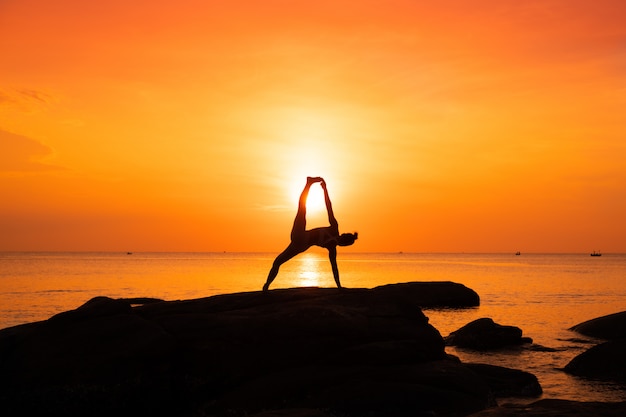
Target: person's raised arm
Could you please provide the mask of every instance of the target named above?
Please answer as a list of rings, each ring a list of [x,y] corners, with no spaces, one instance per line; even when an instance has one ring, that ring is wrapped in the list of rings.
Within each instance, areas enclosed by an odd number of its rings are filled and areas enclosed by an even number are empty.
[[[324,193],[325,202],[328,214],[328,217],[330,225],[334,227],[338,227],[338,223],[335,217],[333,212],[332,205],[327,189],[325,181],[321,181],[321,185],[323,189]]]

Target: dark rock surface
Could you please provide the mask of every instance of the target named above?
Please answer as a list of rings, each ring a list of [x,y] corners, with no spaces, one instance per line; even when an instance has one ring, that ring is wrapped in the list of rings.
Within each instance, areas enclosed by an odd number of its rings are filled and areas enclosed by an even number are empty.
[[[626,338],[601,343],[591,348],[572,359],[564,368],[565,372],[575,375],[592,378],[622,382],[626,383]]]
[[[468,363],[465,365],[484,379],[496,397],[537,397],[541,395],[543,391],[536,376],[527,372],[486,364]]]
[[[622,417],[626,415],[626,402],[607,403],[597,402],[582,402],[554,399],[544,399],[528,404],[511,404],[486,410],[471,414],[471,417],[512,417],[516,416],[537,417]]]
[[[571,330],[587,336],[609,340],[592,347],[573,359],[563,368],[566,372],[574,375],[592,378],[622,382],[626,382],[626,312],[620,312],[586,321],[569,328]]]
[[[505,371],[464,364],[445,355],[443,338],[421,311],[420,306],[471,306],[479,303],[476,293],[461,285],[448,282],[426,283],[414,282],[367,289],[337,289],[307,288],[231,294],[186,301],[124,300],[96,297],[79,308],[55,316],[48,320],[0,330],[0,415],[42,415],[85,416],[138,415],[198,416],[289,415],[314,416],[369,416],[463,415],[494,405],[495,385],[513,387],[520,379],[515,371],[506,383]]]
[[[584,335],[597,338],[609,340],[614,340],[622,338],[626,338],[626,311],[600,317],[580,323],[570,328],[571,330]]]
[[[446,345],[479,350],[491,350],[511,346],[517,346],[526,343],[532,343],[531,338],[522,337],[522,330],[514,326],[506,326],[495,323],[491,318],[482,318],[473,321],[448,335],[445,340]]]

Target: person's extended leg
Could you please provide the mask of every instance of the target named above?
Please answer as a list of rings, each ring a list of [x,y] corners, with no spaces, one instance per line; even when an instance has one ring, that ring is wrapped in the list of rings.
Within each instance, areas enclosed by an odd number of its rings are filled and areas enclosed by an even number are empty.
[[[321,182],[323,178],[317,177],[307,177],[307,182],[301,194],[299,199],[298,210],[295,218],[291,233],[291,237],[292,241],[297,240],[302,237],[306,229],[306,204],[310,188],[315,182]]]
[[[334,215],[333,209],[332,208],[332,204],[328,193],[327,188],[325,181],[322,181],[321,184],[322,187],[324,192],[325,204],[327,209],[328,219],[331,226],[332,227],[336,229],[336,230],[338,234],[338,223]]]
[[[276,257],[274,261],[271,269],[268,275],[266,282],[263,287],[263,291],[267,291],[270,285],[278,274],[281,265],[301,252],[294,244],[290,244],[283,252]]]

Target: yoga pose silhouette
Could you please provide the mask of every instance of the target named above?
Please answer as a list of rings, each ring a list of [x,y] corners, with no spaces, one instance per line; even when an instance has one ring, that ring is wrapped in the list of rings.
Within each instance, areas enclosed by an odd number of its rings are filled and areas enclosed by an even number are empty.
[[[268,275],[267,280],[263,287],[263,291],[267,291],[270,285],[277,275],[281,265],[295,256],[305,251],[315,245],[328,249],[329,257],[333,273],[334,279],[338,288],[341,288],[337,263],[337,246],[348,246],[353,244],[358,237],[358,233],[345,233],[340,235],[337,221],[333,212],[325,181],[320,177],[307,177],[307,182],[300,196],[298,209],[291,233],[291,242],[285,250],[277,256]],[[310,187],[318,182],[322,185],[330,226],[314,228],[310,230],[306,230],[306,204]]]

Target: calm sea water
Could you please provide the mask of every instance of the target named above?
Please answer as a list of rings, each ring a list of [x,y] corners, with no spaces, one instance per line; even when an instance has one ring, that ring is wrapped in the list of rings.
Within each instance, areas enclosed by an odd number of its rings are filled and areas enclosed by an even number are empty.
[[[444,336],[477,318],[490,317],[500,324],[517,326],[538,345],[552,349],[520,349],[502,352],[481,354],[448,347],[448,352],[468,362],[482,362],[525,370],[537,375],[544,390],[543,397],[590,401],[626,401],[626,390],[623,386],[586,380],[568,375],[559,370],[575,356],[598,342],[566,330],[577,323],[600,316],[626,310],[626,254],[605,254],[599,258],[585,254],[406,254],[367,254],[339,253],[339,262],[342,284],[347,287],[367,287],[410,281],[452,281],[461,283],[477,291],[481,298],[480,308],[424,310],[431,322]],[[0,328],[46,319],[57,313],[78,307],[93,297],[103,295],[115,298],[154,297],[169,300],[196,298],[225,293],[260,290],[276,253],[84,253],[0,253]],[[271,288],[310,286],[335,286],[324,251],[301,254],[283,266]]]

